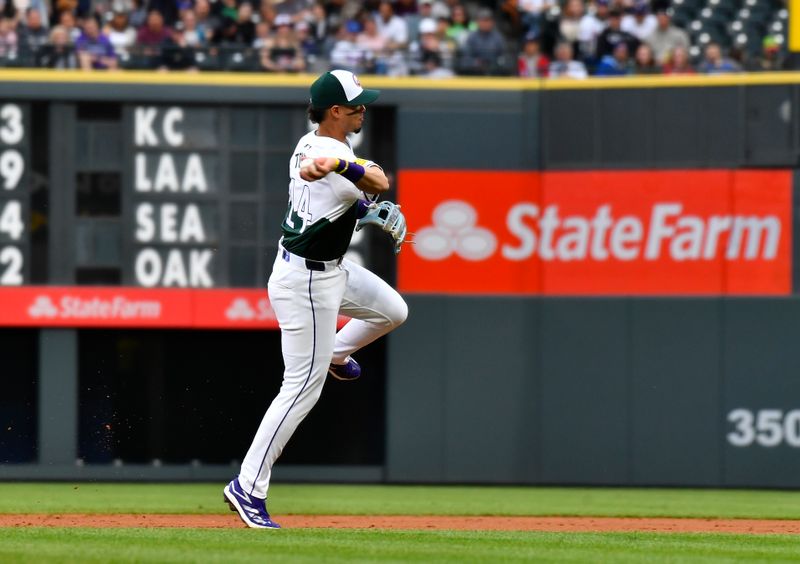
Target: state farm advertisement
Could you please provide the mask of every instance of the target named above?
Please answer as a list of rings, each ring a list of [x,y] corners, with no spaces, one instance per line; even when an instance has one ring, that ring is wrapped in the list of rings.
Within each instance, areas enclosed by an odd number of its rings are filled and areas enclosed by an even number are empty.
[[[598,295],[785,295],[791,292],[792,180],[788,170],[680,170],[670,171],[533,172],[403,171],[399,174],[401,201],[413,242],[399,255],[398,286],[403,292],[465,294]]]
[[[28,287],[0,288],[0,326],[73,327],[128,327],[151,328],[226,329],[276,329],[278,324],[269,302],[266,290],[238,289],[147,289],[131,287]]]

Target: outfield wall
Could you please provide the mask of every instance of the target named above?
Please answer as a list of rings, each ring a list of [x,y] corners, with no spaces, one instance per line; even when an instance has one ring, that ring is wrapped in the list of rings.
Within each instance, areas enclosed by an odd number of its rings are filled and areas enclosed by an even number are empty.
[[[800,484],[800,408],[796,378],[796,162],[800,151],[799,80],[794,74],[723,77],[531,82],[476,78],[445,82],[363,78],[384,93],[370,112],[360,150],[387,166],[418,242],[393,262],[386,241],[375,232],[354,246],[363,260],[403,292],[412,310],[406,326],[358,356],[370,377],[348,388],[332,382],[288,449],[275,478],[288,480],[794,487]],[[21,287],[0,289],[0,324],[4,338],[6,395],[0,398],[0,479],[222,479],[232,473],[279,382],[277,330],[262,290],[284,204],[283,154],[304,129],[304,101],[310,77],[257,77],[229,75],[84,75],[9,70],[0,85],[3,106],[16,105],[25,134],[0,136],[4,151],[18,151],[25,170],[2,195],[0,202],[20,201],[26,229],[0,240],[22,258]],[[136,238],[141,206],[196,207],[209,238],[177,244],[166,230],[155,240]],[[194,276],[155,279],[137,267],[144,252],[152,261],[206,256]],[[206,181],[200,194],[191,194],[197,175],[181,178],[187,194],[170,193],[165,159],[183,173],[194,154]],[[149,317],[115,315],[115,302]],[[130,308],[143,300],[158,308]],[[150,194],[163,181],[165,194]]]

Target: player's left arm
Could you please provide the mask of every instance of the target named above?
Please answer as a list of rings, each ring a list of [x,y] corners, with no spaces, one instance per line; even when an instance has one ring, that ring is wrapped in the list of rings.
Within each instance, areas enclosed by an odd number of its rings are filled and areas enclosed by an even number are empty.
[[[364,177],[354,184],[367,195],[379,195],[389,190],[389,181],[382,168],[375,162],[360,158],[356,158],[355,163],[365,168]],[[370,198],[371,202],[378,198]]]

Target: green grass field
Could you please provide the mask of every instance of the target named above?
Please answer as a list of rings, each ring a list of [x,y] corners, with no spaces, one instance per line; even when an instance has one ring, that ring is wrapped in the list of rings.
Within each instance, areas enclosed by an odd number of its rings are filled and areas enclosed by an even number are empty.
[[[535,533],[484,531],[410,531],[303,529],[268,531],[243,529],[105,529],[32,527],[0,529],[0,562],[420,562],[506,562],[519,561],[570,562],[800,562],[800,536],[770,535],[620,533]],[[532,515],[749,518],[770,519],[800,519],[800,492],[645,489],[303,485],[276,484],[270,492],[269,510],[276,516],[291,514],[494,515]],[[221,484],[70,484],[0,483],[0,513],[132,513],[229,514],[234,524],[236,519],[221,501]]]

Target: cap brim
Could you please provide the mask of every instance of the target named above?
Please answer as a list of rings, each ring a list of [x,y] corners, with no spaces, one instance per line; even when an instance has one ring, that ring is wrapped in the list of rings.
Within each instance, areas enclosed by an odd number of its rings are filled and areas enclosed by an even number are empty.
[[[375,101],[379,97],[380,91],[378,90],[367,89],[363,89],[362,93],[355,98],[349,101],[346,105],[367,105]]]

